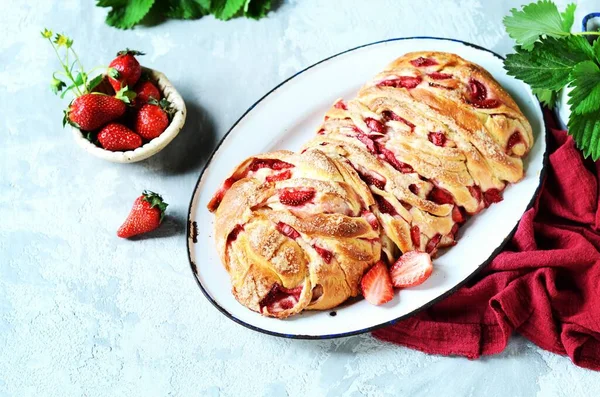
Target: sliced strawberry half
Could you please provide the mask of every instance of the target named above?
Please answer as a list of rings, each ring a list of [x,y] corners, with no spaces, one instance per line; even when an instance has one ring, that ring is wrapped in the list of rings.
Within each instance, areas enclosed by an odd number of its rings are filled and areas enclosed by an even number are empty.
[[[486,108],[484,109],[494,108],[500,106],[500,102],[495,99],[488,99],[487,89],[484,84],[477,80],[471,79],[469,82],[471,101],[472,105],[478,108]]]
[[[287,224],[282,222],[278,222],[276,225],[276,229],[282,234],[292,239],[296,239],[300,237],[300,235],[294,228]]]
[[[280,190],[279,195],[279,199],[282,204],[295,207],[303,205],[310,201],[314,198],[316,193],[315,189],[311,188],[286,188]]]
[[[380,305],[393,300],[394,294],[391,278],[387,268],[383,261],[378,261],[375,265],[368,270],[366,274],[364,274],[361,280],[361,287],[363,295],[368,302],[374,305]]]
[[[409,251],[402,255],[391,268],[390,273],[391,279],[394,287],[403,288],[419,285],[423,283],[431,274],[433,270],[433,267],[430,254],[418,251]]]

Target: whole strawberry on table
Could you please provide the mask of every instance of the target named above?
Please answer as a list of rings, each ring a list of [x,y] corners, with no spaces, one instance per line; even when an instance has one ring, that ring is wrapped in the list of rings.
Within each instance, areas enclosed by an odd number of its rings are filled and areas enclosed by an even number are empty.
[[[164,202],[162,196],[156,193],[146,190],[135,200],[132,208],[126,220],[118,230],[117,235],[122,238],[128,238],[155,230],[159,227],[164,217],[168,204]]]
[[[54,35],[52,31],[46,29],[40,34],[51,43],[59,59],[62,68],[53,74],[51,88],[56,94],[61,93],[61,99],[70,91],[76,96],[65,111],[63,126],[67,123],[79,129],[89,141],[107,150],[114,151],[124,151],[133,150],[161,135],[168,127],[174,113],[170,103],[164,98],[156,85],[143,70],[135,56],[145,55],[141,52],[128,49],[118,52],[116,58],[111,61],[105,75],[101,73],[92,78],[84,69],[77,54],[73,48],[73,40],[65,35],[59,34]],[[68,86],[65,80],[71,82]]]

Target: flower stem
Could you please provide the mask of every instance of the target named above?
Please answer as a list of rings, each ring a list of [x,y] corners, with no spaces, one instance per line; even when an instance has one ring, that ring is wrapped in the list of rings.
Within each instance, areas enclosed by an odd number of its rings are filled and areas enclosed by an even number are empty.
[[[588,32],[576,32],[571,34],[578,36],[582,36],[591,35],[600,36],[600,31],[592,31]]]

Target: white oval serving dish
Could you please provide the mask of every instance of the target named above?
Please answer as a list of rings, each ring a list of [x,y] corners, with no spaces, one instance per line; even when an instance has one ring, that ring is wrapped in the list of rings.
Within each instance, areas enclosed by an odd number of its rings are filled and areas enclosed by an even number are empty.
[[[364,45],[330,57],[298,73],[276,87],[256,103],[238,120],[220,143],[200,176],[190,204],[187,242],[190,264],[202,292],[215,307],[232,320],[254,330],[277,336],[311,339],[332,338],[362,333],[393,323],[422,309],[450,294],[491,261],[512,235],[522,215],[531,205],[539,189],[546,160],[546,146],[544,122],[539,102],[525,84],[507,75],[500,56],[480,47],[455,40],[423,37],[393,39]],[[445,51],[455,53],[486,68],[515,99],[531,123],[536,141],[525,163],[525,177],[520,183],[508,187],[504,194],[504,200],[470,219],[461,229],[457,245],[444,253],[434,261],[434,273],[424,284],[397,292],[393,301],[381,306],[373,306],[362,299],[342,305],[332,312],[305,312],[285,320],[264,317],[240,305],[230,292],[230,282],[216,251],[213,239],[213,216],[206,208],[207,203],[225,178],[240,161],[251,155],[279,149],[296,150],[313,136],[326,110],[338,98],[352,98],[363,84],[396,58],[408,52],[424,50]]]

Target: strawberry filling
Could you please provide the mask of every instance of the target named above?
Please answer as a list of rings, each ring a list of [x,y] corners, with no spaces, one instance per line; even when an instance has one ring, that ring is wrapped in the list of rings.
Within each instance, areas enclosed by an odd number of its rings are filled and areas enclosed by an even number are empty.
[[[311,188],[286,188],[280,190],[279,195],[279,199],[282,204],[295,207],[303,205],[310,201],[314,198],[316,193],[315,189]]]
[[[471,100],[471,104],[475,107],[488,109],[493,108],[500,106],[500,102],[494,99],[487,99],[487,90],[485,86],[479,81],[472,78],[469,82]]]
[[[437,146],[444,146],[447,140],[447,139],[444,133],[440,132],[431,132],[428,134],[428,138],[430,142]]]
[[[322,135],[324,135],[325,131],[325,129],[321,128],[317,133],[317,134]]]
[[[390,203],[384,198],[378,195],[374,195],[374,197],[378,205],[379,210],[381,213],[388,214],[393,216],[398,215],[398,213],[391,203]]]
[[[237,180],[233,177],[229,177],[224,181],[222,185],[210,201],[207,206],[210,211],[213,212],[218,208],[225,194]]]
[[[506,152],[507,154],[511,153],[512,149],[514,146],[523,142],[522,136],[519,131],[515,131],[510,137],[507,143]]]
[[[382,112],[383,117],[389,120],[389,119],[401,122],[405,124],[411,128],[411,131],[414,130],[415,126],[414,124],[403,118],[392,111],[387,110],[387,111]]]
[[[276,282],[267,295],[263,298],[259,304],[262,312],[263,308],[267,308],[268,312],[272,313],[276,313],[293,308],[299,301],[303,288],[304,287],[300,286],[290,289],[285,288]]]
[[[383,124],[377,120],[376,120],[372,118],[367,118],[366,117],[365,122],[369,128],[373,131],[380,133],[384,133],[385,132],[385,128]]]
[[[410,61],[411,64],[416,67],[426,67],[430,66],[439,65],[438,64],[435,60],[428,58],[420,57]]]
[[[229,234],[227,238],[227,242],[228,244],[236,240],[240,232],[244,230],[243,226],[238,224],[234,228]]]
[[[269,182],[274,182],[286,180],[291,178],[291,171],[289,170],[285,170],[285,171],[272,175],[266,177],[266,181]]]
[[[408,164],[402,162],[398,160],[395,156],[393,152],[387,149],[381,145],[378,145],[378,151],[382,154],[385,159],[391,166],[397,170],[403,173],[410,173],[414,172],[413,168]]]
[[[333,256],[332,252],[326,249],[316,246],[318,245],[313,245],[313,247],[317,253],[321,256],[325,263],[330,264],[331,260],[332,260]]]
[[[444,85],[432,82],[430,82],[427,84],[431,87],[433,87],[448,90],[453,90],[453,88],[452,87],[444,86]]]
[[[454,224],[452,228],[450,233],[453,238],[455,237],[459,229],[459,224],[457,223],[458,224]]]
[[[274,159],[262,159],[254,158],[248,167],[251,171],[255,172],[262,168],[269,168],[275,170],[280,170],[284,169],[293,168],[295,165],[280,160]]]
[[[434,186],[430,192],[427,198],[429,200],[441,205],[446,204],[454,204],[454,199],[450,192],[444,189]]]
[[[471,195],[479,202],[481,202],[482,198],[482,192],[480,187],[476,185],[472,185],[474,186],[469,186],[468,189]]]
[[[462,209],[458,206],[454,205],[452,212],[452,220],[458,224],[465,222],[466,219]]]
[[[410,230],[411,240],[413,244],[413,245],[417,250],[420,246],[420,231],[419,227],[415,225],[416,226],[412,226]]]
[[[492,188],[493,189],[489,189],[483,193],[484,197],[484,201],[486,205],[486,207],[490,206],[493,203],[497,203],[502,201],[503,200],[502,193],[500,190]]]
[[[417,185],[415,184],[410,184],[409,187],[409,189],[413,194],[418,195],[419,193],[419,189]]]
[[[382,190],[385,188],[386,182],[386,178],[377,173],[373,171],[365,170],[367,172],[362,172],[359,170],[357,170],[361,179],[369,186],[374,186]]]
[[[359,141],[364,144],[371,153],[376,154],[377,154],[377,149],[374,141],[365,134],[361,132],[358,132],[356,136]]]
[[[287,224],[282,222],[278,222],[276,225],[276,229],[282,234],[292,239],[296,239],[300,237],[300,235],[294,228]]]
[[[431,79],[438,80],[443,80],[452,78],[452,75],[438,72],[432,72],[434,73],[429,73],[428,75]]]
[[[381,86],[386,86],[400,88],[404,88],[411,89],[416,87],[422,82],[422,78],[417,76],[418,77],[408,76],[401,76],[395,79],[383,80],[376,85]]]
[[[340,100],[334,104],[334,107],[338,109],[347,110],[347,107],[345,103],[341,100]]]
[[[442,237],[442,235],[438,233],[427,243],[425,250],[428,253],[432,253],[437,247]]]
[[[361,214],[374,230],[378,230],[379,228],[379,223],[376,216],[371,212],[366,210],[363,210]]]

